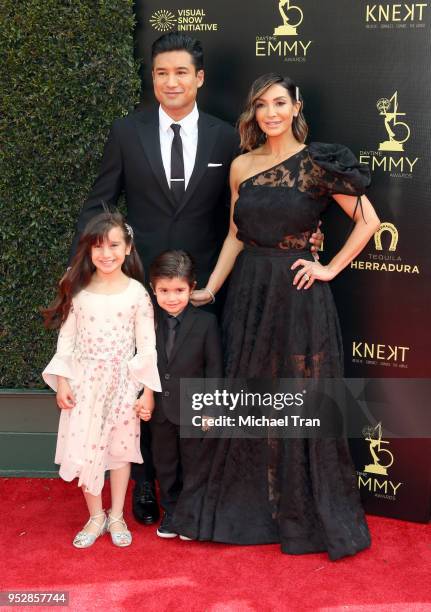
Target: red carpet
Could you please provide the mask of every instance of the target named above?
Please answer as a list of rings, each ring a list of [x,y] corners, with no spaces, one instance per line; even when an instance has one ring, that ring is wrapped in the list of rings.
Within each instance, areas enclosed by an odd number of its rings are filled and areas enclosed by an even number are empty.
[[[291,557],[280,553],[278,546],[238,547],[218,544],[162,540],[156,536],[154,527],[144,527],[135,523],[131,517],[129,498],[125,514],[135,540],[129,549],[115,549],[106,535],[88,550],[75,550],[71,544],[72,538],[87,519],[81,492],[76,486],[54,479],[0,479],[0,494],[2,514],[0,534],[2,566],[0,578],[0,590],[67,590],[70,595],[69,610],[156,611],[257,612],[306,610],[331,611],[402,612],[431,611],[431,526],[369,516],[369,522],[373,539],[372,548],[354,557],[331,563],[324,554]]]

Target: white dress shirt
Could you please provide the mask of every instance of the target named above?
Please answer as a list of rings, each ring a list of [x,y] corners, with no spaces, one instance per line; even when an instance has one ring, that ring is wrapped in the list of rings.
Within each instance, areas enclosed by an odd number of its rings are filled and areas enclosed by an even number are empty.
[[[164,168],[168,184],[170,187],[171,169],[171,150],[174,133],[171,127],[172,122],[181,125],[180,134],[182,140],[185,178],[185,189],[187,188],[195,163],[198,138],[198,124],[199,112],[196,104],[189,114],[179,121],[175,121],[170,117],[166,113],[160,106],[159,109],[159,126],[161,153]]]

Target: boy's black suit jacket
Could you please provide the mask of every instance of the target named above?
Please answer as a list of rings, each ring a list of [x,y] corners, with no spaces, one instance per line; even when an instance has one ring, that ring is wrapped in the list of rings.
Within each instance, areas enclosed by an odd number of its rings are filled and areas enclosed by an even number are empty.
[[[165,347],[166,346],[164,312],[156,306],[156,339],[158,359],[158,366],[162,387],[162,393],[155,393],[155,408],[151,421],[161,423],[167,420],[180,425],[180,378],[221,378],[223,374],[223,363],[221,339],[216,317],[212,314],[201,310],[189,304],[181,321],[169,360],[167,359]]]
[[[155,256],[168,249],[186,249],[194,258],[197,266],[198,286],[206,281],[216,262],[219,250],[227,232],[229,215],[229,168],[232,160],[238,153],[239,140],[235,129],[226,122],[199,111],[197,152],[194,168],[182,201],[177,205],[168,186],[162,161],[159,132],[158,108],[151,111],[137,112],[115,121],[106,143],[99,174],[78,218],[77,229],[71,249],[71,258],[76,251],[79,237],[89,219],[103,210],[103,203],[116,206],[120,195],[124,191],[127,207],[127,218],[135,233],[135,243],[146,270]]]

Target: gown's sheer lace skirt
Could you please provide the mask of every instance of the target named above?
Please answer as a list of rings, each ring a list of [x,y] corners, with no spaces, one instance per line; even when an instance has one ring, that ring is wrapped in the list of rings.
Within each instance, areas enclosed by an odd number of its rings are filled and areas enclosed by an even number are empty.
[[[369,546],[369,535],[359,498],[347,442],[343,437],[301,438],[280,439],[269,436],[264,439],[228,439],[203,441],[199,468],[185,487],[176,512],[176,526],[180,533],[196,538],[241,544],[281,542],[282,551],[295,554],[324,551],[333,559],[354,553]],[[342,347],[337,315],[329,285],[316,281],[310,290],[298,290],[292,284],[295,272],[289,269],[297,258],[313,259],[309,251],[266,248],[247,246],[238,257],[232,276],[224,313],[223,328],[227,378],[334,378],[342,376]],[[320,406],[317,398],[313,411],[318,414]]]
[[[233,377],[264,378],[325,377],[342,376],[342,346],[337,316],[331,292],[327,283],[315,282],[310,290],[298,290],[292,284],[296,272],[289,268],[298,257],[313,260],[310,251],[247,247],[239,256],[230,283],[230,289],[224,312],[223,327],[224,338],[227,349],[226,376]]]

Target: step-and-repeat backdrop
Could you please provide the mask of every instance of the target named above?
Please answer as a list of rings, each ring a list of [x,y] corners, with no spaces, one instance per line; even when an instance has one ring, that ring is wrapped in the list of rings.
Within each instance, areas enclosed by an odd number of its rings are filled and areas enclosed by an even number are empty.
[[[431,376],[429,310],[431,302],[429,229],[431,225],[430,187],[431,135],[430,124],[431,2],[368,2],[364,0],[262,0],[254,2],[228,0],[175,2],[168,0],[136,0],[136,55],[142,59],[143,106],[153,103],[150,58],[150,45],[162,33],[177,29],[201,40],[205,51],[206,81],[197,101],[202,109],[235,124],[252,81],[265,72],[276,72],[291,76],[301,89],[310,130],[309,141],[338,142],[348,145],[363,164],[369,165],[373,181],[368,193],[382,221],[381,228],[350,267],[332,283],[343,330],[346,377],[384,380],[385,384],[370,379],[366,392],[353,399],[368,417],[363,437],[352,440],[352,449],[358,475],[358,484],[367,509],[378,514],[422,521],[429,520],[431,492],[431,441],[427,436],[403,439],[402,423],[423,419],[426,393],[409,394],[413,387],[409,384],[405,393],[391,387],[392,378],[425,379]],[[324,220],[325,242],[323,260],[341,246],[350,223],[334,205]]]

